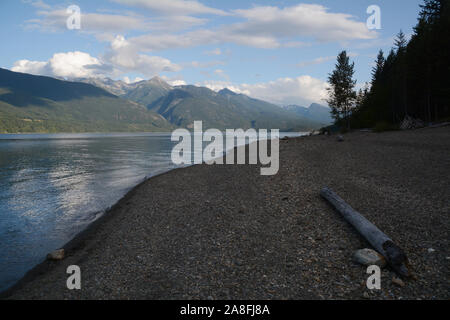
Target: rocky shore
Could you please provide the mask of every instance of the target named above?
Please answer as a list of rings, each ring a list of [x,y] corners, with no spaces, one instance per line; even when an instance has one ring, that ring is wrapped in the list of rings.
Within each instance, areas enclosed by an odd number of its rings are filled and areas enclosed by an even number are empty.
[[[12,299],[450,299],[449,261],[450,163],[450,127],[381,133],[359,132],[345,135],[341,143],[333,136],[317,136],[280,140],[280,170],[276,176],[261,176],[258,165],[199,165],[172,171],[150,179],[135,188],[99,220],[66,246],[65,259],[58,261],[47,261],[34,269],[14,288],[3,296]],[[327,185],[393,239],[407,254],[417,279],[398,282],[390,268],[382,269],[381,290],[370,291],[366,287],[366,268],[351,261],[355,250],[371,247],[320,197],[319,190]],[[68,290],[66,268],[70,265],[77,265],[81,268],[82,290]]]

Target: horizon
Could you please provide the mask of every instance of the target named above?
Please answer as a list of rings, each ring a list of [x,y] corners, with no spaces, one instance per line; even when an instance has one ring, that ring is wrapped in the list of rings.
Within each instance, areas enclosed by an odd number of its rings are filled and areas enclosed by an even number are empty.
[[[58,77],[46,75],[37,75],[40,76],[52,78],[58,80],[72,82],[79,82],[84,83],[80,80],[89,79],[102,79],[109,80],[117,82],[121,82],[127,85],[132,85],[140,83],[149,82],[155,79],[162,81],[167,84],[173,88],[180,87],[190,86],[207,88],[217,93],[227,90],[235,94],[240,95],[246,95],[243,93],[238,93],[227,87],[219,88],[213,89],[215,88],[210,88],[201,86],[194,84],[177,84],[173,85],[169,84],[166,80],[157,75],[151,78],[147,79],[141,79],[137,81],[133,82],[125,82],[124,80],[120,79],[115,80],[108,77],[102,77],[80,78],[68,78]],[[308,108],[313,105],[317,105],[329,108],[329,106],[325,103],[312,102],[307,105],[303,105],[291,104],[281,105],[274,103],[275,106],[281,107],[298,106],[296,107]],[[7,69],[3,69],[10,71],[24,74],[33,75],[33,74],[14,71]],[[115,93],[109,91],[105,88],[99,87],[99,88],[107,91],[113,94]]]
[[[216,1],[173,1],[162,4],[151,0],[144,1],[106,0],[95,2],[79,1],[75,3],[54,1],[2,1],[2,36],[10,44],[3,50],[0,66],[9,70],[58,78],[107,78],[132,83],[158,76],[171,85],[191,85],[207,87],[217,92],[224,88],[279,105],[309,105],[313,103],[324,104],[328,74],[332,69],[339,50],[346,49],[355,65],[358,88],[370,79],[371,68],[379,49],[387,51],[392,47],[394,36],[402,29],[409,38],[416,22],[420,1],[361,1],[357,3],[325,1],[284,1],[273,4],[267,1],[224,2]],[[369,30],[366,25],[368,6],[377,4],[381,10],[381,30]],[[66,23],[69,14],[65,10],[74,3],[81,9],[80,29],[68,29]]]

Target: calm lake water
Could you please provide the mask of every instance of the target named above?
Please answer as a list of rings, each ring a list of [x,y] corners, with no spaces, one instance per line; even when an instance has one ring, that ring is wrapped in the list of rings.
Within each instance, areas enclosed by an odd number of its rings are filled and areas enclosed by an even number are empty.
[[[0,135],[0,292],[12,285],[34,266],[44,260],[48,252],[60,248],[121,198],[133,187],[146,178],[176,168],[170,157],[172,149],[176,142],[172,142],[169,133],[145,133],[141,134],[104,134]],[[298,133],[280,133],[280,137],[302,135]]]

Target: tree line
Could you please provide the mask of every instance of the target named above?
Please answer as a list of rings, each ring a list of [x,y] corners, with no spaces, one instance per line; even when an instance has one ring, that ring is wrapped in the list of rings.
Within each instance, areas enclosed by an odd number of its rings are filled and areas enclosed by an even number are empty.
[[[450,119],[450,38],[448,34],[450,30],[450,0],[424,0],[412,37],[408,42],[402,30],[396,36],[394,46],[387,55],[380,49],[372,71],[372,81],[356,93],[356,82],[353,78],[354,72],[354,63],[351,63],[346,51],[341,52],[338,56],[335,69],[329,76],[328,81],[330,85],[328,103],[331,108],[336,124],[343,128],[366,128],[380,126],[388,128],[395,128],[407,116],[427,122],[436,122]]]

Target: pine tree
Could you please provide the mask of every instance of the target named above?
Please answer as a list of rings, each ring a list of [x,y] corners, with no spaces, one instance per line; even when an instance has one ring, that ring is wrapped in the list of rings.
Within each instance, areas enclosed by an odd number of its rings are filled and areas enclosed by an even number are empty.
[[[398,90],[400,98],[400,102],[404,111],[404,116],[408,116],[407,93],[407,65],[406,58],[407,46],[408,42],[405,35],[401,29],[394,42],[396,50],[396,60],[397,58],[396,65],[397,68],[396,73],[398,78],[398,82],[399,86]]]
[[[406,37],[402,30],[401,29],[399,33],[398,33],[396,38],[394,42],[395,47],[397,51],[397,55],[400,55],[405,53],[408,42],[407,43]]]
[[[350,63],[350,59],[347,55],[346,51],[342,51],[338,56],[334,71],[329,76],[328,81],[330,85],[328,89],[329,94],[329,98],[327,101],[332,110],[332,114],[337,123],[345,120],[347,124],[347,129],[350,130],[350,119],[351,111],[354,106],[356,97],[356,93],[354,89],[356,82],[353,78],[354,72],[354,63]]]
[[[377,58],[376,65],[372,70],[372,78],[370,91],[366,95],[360,94],[357,101],[358,107],[351,115],[353,126],[374,126],[378,122],[388,122],[392,124],[398,124],[407,115],[427,121],[436,121],[450,119],[450,60],[448,56],[450,49],[450,41],[448,41],[448,33],[450,29],[450,0],[424,0],[418,20],[409,42],[401,30],[395,40],[394,46],[384,60],[380,50]],[[339,101],[336,96],[332,96],[332,102]]]
[[[372,70],[372,85],[376,85],[375,84],[380,78],[383,72],[383,70],[385,62],[384,54],[382,50],[380,50],[378,54],[375,67]]]

